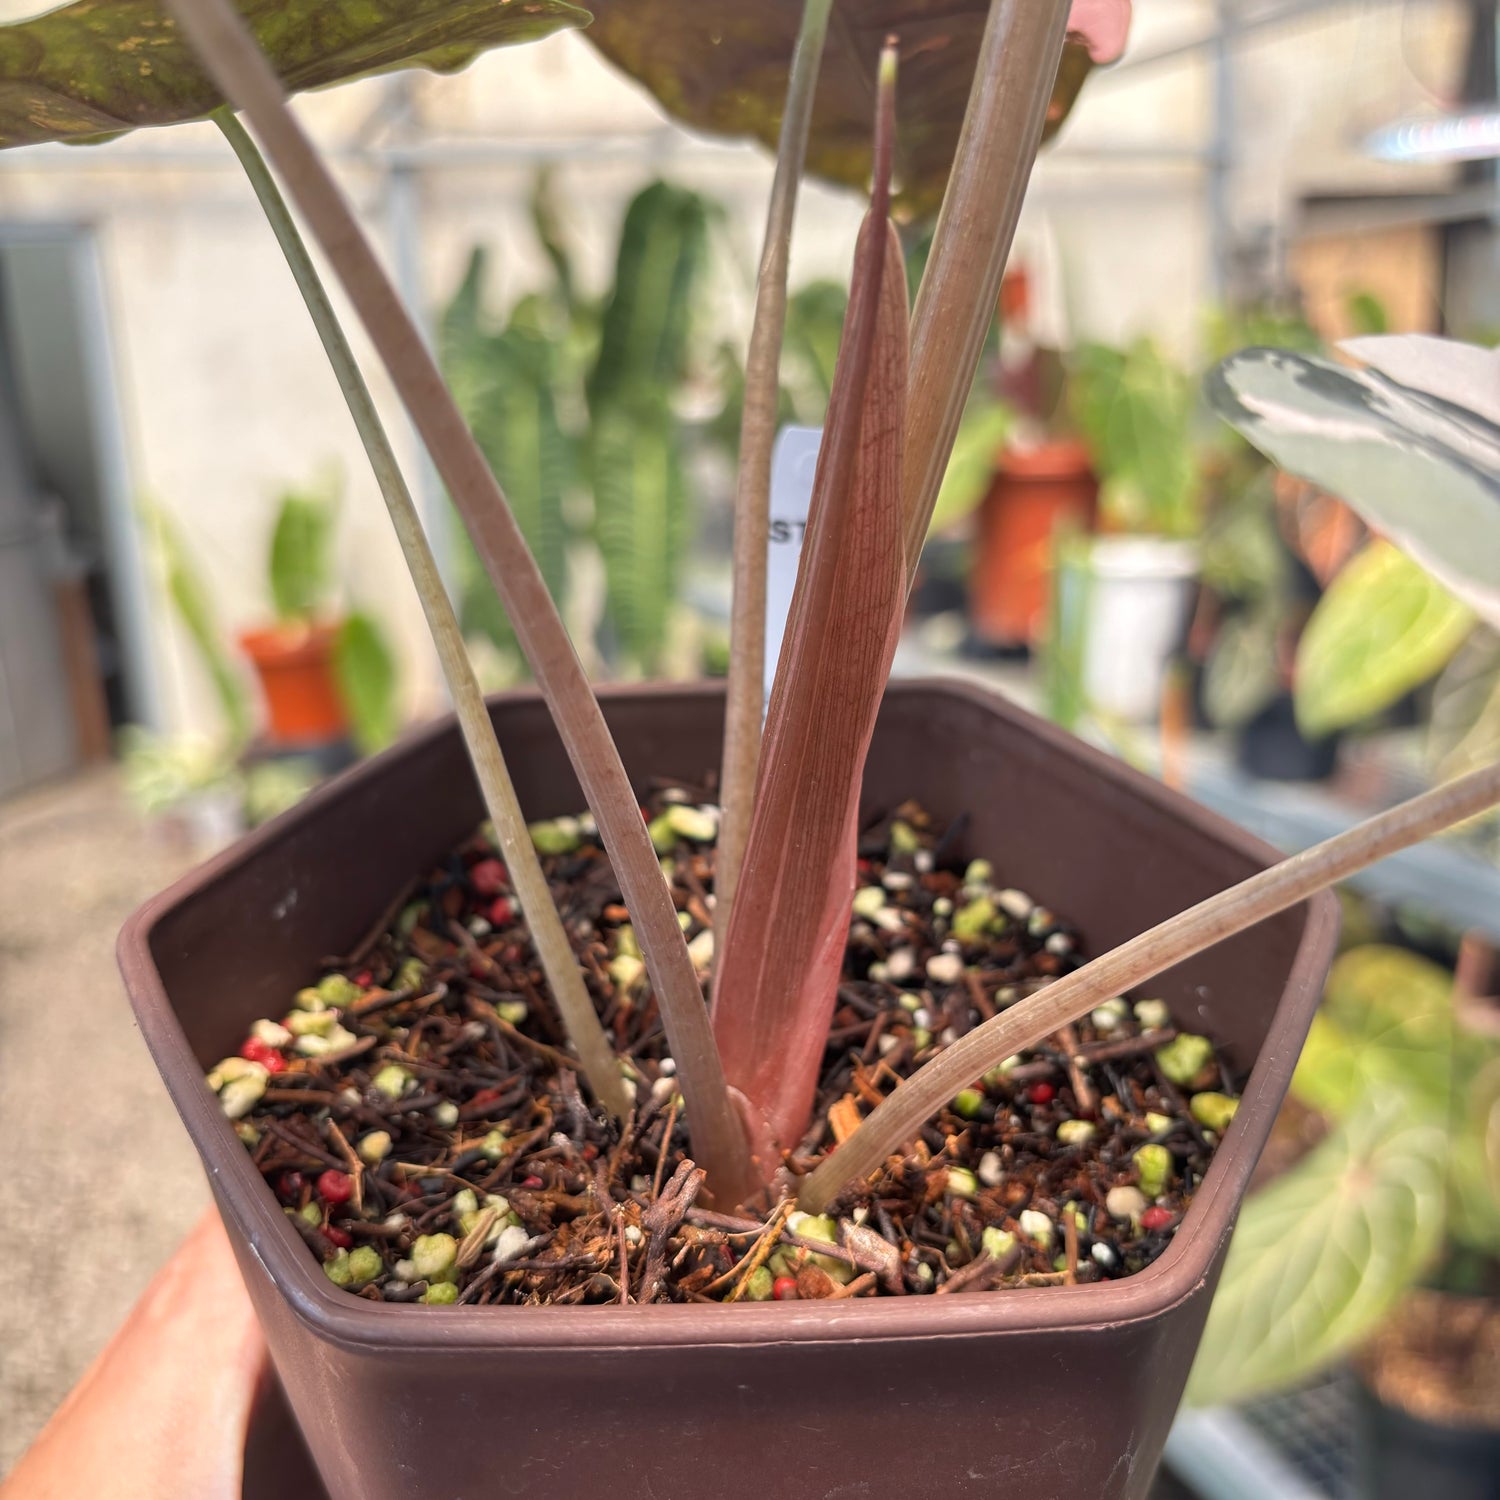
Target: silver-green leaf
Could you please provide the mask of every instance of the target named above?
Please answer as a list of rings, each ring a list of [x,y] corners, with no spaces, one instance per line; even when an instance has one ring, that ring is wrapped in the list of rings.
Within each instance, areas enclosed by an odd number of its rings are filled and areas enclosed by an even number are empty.
[[[1399,1093],[1370,1094],[1310,1156],[1246,1202],[1189,1383],[1187,1400],[1198,1405],[1231,1403],[1296,1382],[1331,1364],[1367,1336],[1439,1248],[1444,1222],[1445,1135],[1440,1123]]]
[[[1420,376],[1413,359],[1397,362],[1388,347],[1375,351],[1383,363],[1447,392],[1447,396],[1405,385],[1373,368],[1351,369],[1317,358],[1273,349],[1250,349],[1230,357],[1209,376],[1208,395],[1219,413],[1274,462],[1346,501],[1375,529],[1401,548],[1492,624],[1500,624],[1500,428],[1468,397],[1462,406],[1449,399],[1463,389],[1461,380],[1438,379],[1431,367],[1442,362],[1431,348],[1422,351]],[[1467,371],[1470,355],[1465,350],[1453,366]],[[1360,340],[1355,350],[1368,354],[1370,344],[1388,342]]]

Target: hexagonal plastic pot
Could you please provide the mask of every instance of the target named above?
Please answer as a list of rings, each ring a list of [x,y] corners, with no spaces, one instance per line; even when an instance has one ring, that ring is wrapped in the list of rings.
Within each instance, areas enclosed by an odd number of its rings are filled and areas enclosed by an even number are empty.
[[[381,1306],[332,1288],[288,1222],[202,1080],[205,1067],[235,1048],[253,1018],[279,1012],[326,955],[349,950],[409,882],[472,829],[482,812],[455,726],[447,720],[350,771],[146,905],[121,934],[121,965],[143,1033],[204,1162],[289,1398],[329,1492],[341,1499],[622,1496],[650,1499],[1026,1495],[1027,1500],[1125,1500],[1146,1495],[1197,1344],[1240,1201],[1286,1088],[1333,952],[1337,921],[1333,898],[1324,896],[1181,966],[1152,986],[1187,1024],[1211,1031],[1251,1073],[1242,1106],[1170,1248],[1147,1272],[1111,1284],[843,1302],[520,1309]],[[1010,881],[1077,923],[1096,953],[1270,862],[1273,851],[1182,797],[977,688],[950,682],[896,682],[887,693],[866,774],[865,806],[874,813],[916,796],[941,820],[965,819],[956,856],[984,853]],[[719,764],[723,689],[707,684],[607,691],[604,711],[638,788],[656,777],[699,779]],[[544,708],[534,696],[496,697],[491,712],[529,817],[578,811],[581,796]]]

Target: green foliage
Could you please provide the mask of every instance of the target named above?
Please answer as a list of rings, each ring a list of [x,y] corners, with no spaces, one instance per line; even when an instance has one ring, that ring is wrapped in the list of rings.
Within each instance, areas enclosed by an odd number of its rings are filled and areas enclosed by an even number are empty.
[[[1331,1364],[1371,1333],[1436,1255],[1442,1239],[1444,1135],[1439,1121],[1414,1111],[1403,1096],[1365,1094],[1315,1151],[1245,1203],[1189,1383],[1187,1399],[1196,1404],[1235,1402],[1294,1383]]]
[[[816,280],[789,295],[781,363],[781,379],[797,421],[805,425],[819,425],[823,421],[832,389],[834,367],[848,304],[848,289],[834,280]]]
[[[1014,425],[1014,415],[1007,406],[977,394],[971,398],[959,428],[935,507],[929,531],[939,533],[965,519],[983,502],[993,482],[998,456]]]
[[[1044,704],[1047,717],[1065,729],[1075,730],[1087,711],[1088,702],[1084,684],[1084,662],[1093,578],[1089,536],[1072,526],[1060,530],[1053,536],[1053,586],[1050,592],[1045,651],[1042,659]]]
[[[1215,1403],[1240,1400],[1308,1377],[1353,1349],[1431,1265],[1446,1242],[1492,1255],[1500,1236],[1500,1202],[1489,1149],[1500,1050],[1492,1040],[1462,1031],[1454,1012],[1451,973],[1405,949],[1373,944],[1349,950],[1337,960],[1292,1083],[1295,1097],[1336,1122],[1327,1141],[1246,1203],[1190,1383],[1190,1400]]]
[[[1377,336],[1389,333],[1390,327],[1387,309],[1377,295],[1367,290],[1357,290],[1349,293],[1345,300],[1346,315],[1355,334],[1361,336]]]
[[[488,258],[482,249],[474,250],[461,286],[443,316],[440,333],[442,364],[460,409],[502,487],[553,597],[561,598],[566,582],[568,529],[563,511],[576,466],[574,443],[563,431],[558,409],[559,358],[551,341],[537,329],[534,304],[519,305],[503,331],[488,331],[482,309]],[[459,527],[460,620],[466,632],[484,634],[502,649],[514,649],[513,630],[468,538]]]
[[[1370,543],[1338,573],[1309,619],[1298,647],[1295,684],[1297,719],[1304,733],[1315,737],[1369,719],[1433,676],[1451,658],[1474,625],[1474,613],[1424,570],[1387,542],[1376,540]]]
[[[1347,502],[1372,529],[1396,545],[1490,623],[1500,629],[1500,395],[1500,355],[1472,346],[1421,335],[1351,339],[1344,349],[1369,365],[1361,370],[1281,349],[1248,349],[1224,361],[1210,376],[1207,388],[1212,404],[1247,440],[1283,468]]]
[[[353,737],[362,754],[373,754],[394,741],[399,725],[397,698],[398,675],[395,659],[382,629],[371,615],[358,611],[350,613],[342,623],[333,644],[333,667],[340,697],[348,713]]]
[[[1435,774],[1442,779],[1453,778],[1500,760],[1500,632],[1482,627],[1471,634],[1435,682],[1429,725],[1427,753]]]
[[[197,736],[163,736],[138,725],[127,725],[119,731],[118,747],[123,785],[128,799],[145,815],[155,815],[172,810],[194,795],[216,789],[239,795],[240,783],[233,749]]]
[[[326,608],[334,583],[332,549],[335,518],[335,508],[329,497],[288,491],[281,499],[269,549],[268,576],[275,615],[283,624],[312,621]]]
[[[654,400],[614,401],[596,409],[590,437],[589,454],[596,506],[596,538],[605,564],[609,617],[625,652],[642,671],[651,673],[661,660],[687,542],[688,514],[680,431],[663,393]]]
[[[441,323],[441,359],[455,396],[502,486],[555,599],[566,593],[569,545],[578,539],[571,500],[581,487],[592,490],[596,539],[606,570],[608,627],[634,667],[649,673],[659,668],[692,524],[684,466],[686,439],[673,405],[696,359],[694,325],[706,267],[713,206],[702,196],[660,181],[640,191],[626,210],[610,293],[597,305],[578,292],[567,244],[543,179],[532,194],[533,226],[555,274],[546,291],[518,301],[502,331],[490,331],[483,312],[486,257],[477,249]],[[514,633],[466,536],[457,549],[461,620],[466,632],[483,634],[503,649],[514,649]]]
[[[1070,407],[1101,480],[1101,507],[1126,529],[1177,537],[1196,537],[1202,521],[1203,487],[1195,429],[1197,404],[1193,381],[1147,337],[1122,350],[1091,343],[1078,348],[1070,373]]]
[[[680,384],[688,375],[691,328],[707,258],[709,209],[704,196],[659,180],[638,193],[628,207],[620,237],[613,286],[603,311],[598,356],[588,381],[589,400],[595,410],[612,401],[635,399],[643,390],[669,390]]]
[[[222,102],[157,0],[78,0],[0,29],[0,147],[54,140],[90,140],[146,125],[159,125],[204,116]],[[406,66],[457,71],[490,47],[534,40],[564,27],[587,25],[590,13],[557,0],[497,5],[490,0],[238,0],[238,7],[288,88],[294,92]]]
[[[1411,1092],[1435,1118],[1448,1114],[1454,1087],[1454,1022],[1451,999],[1453,977],[1438,965],[1406,949],[1372,943],[1343,953],[1330,972],[1318,1023],[1294,1075],[1293,1091],[1305,1104],[1341,1117],[1365,1093]]]
[[[1279,612],[1273,600],[1225,616],[1205,665],[1202,689],[1204,711],[1211,723],[1222,730],[1244,727],[1275,697],[1281,685],[1277,659],[1280,624]]]
[[[227,650],[207,590],[172,521],[158,506],[143,506],[145,520],[160,552],[167,592],[212,684],[231,744],[238,747],[249,741],[252,722],[249,697],[243,681]]]

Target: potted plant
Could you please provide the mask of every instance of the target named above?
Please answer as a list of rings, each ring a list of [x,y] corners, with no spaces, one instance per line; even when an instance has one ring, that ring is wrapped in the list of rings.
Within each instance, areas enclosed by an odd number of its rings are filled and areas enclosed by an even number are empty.
[[[1168,663],[1182,645],[1199,569],[1205,486],[1197,439],[1198,403],[1195,386],[1152,340],[1142,337],[1124,350],[1089,344],[1074,352],[1069,374],[1069,403],[1100,479],[1101,536],[1088,549],[1088,623],[1083,665],[1083,691],[1094,710],[1130,723],[1153,719],[1159,710]]]
[[[395,668],[380,626],[367,614],[336,609],[333,546],[336,513],[332,498],[326,493],[286,491],[279,501],[268,550],[267,578],[274,616],[272,624],[241,631],[237,641],[256,674],[264,705],[266,747],[274,753],[307,753],[325,750],[352,733],[358,748],[369,752],[390,742],[395,729]]]
[[[272,732],[269,745],[254,746],[254,709],[240,667],[228,647],[207,586],[174,523],[159,506],[147,506],[142,517],[159,558],[161,583],[212,691],[220,723],[216,734],[162,734],[140,725],[125,726],[118,743],[126,792],[145,815],[169,819],[196,854],[216,852],[240,833],[293,806],[328,769],[329,748],[284,743]],[[389,743],[395,733],[395,667],[381,629],[369,615],[355,610],[343,619],[332,639],[326,671],[333,678],[341,724],[352,724],[355,743],[362,753],[372,753]],[[322,568],[317,556],[302,551],[294,512],[307,502],[289,496],[278,521],[272,551],[273,595],[285,601],[313,592],[300,582],[310,567]]]
[[[1377,1500],[1409,1494],[1416,1481],[1474,1500],[1491,1495],[1500,1457],[1500,1410],[1495,1407],[1494,1363],[1500,1346],[1500,1270],[1494,1256],[1500,1229],[1500,1168],[1493,1141],[1500,1057],[1492,1002],[1468,995],[1449,970],[1405,949],[1373,944],[1353,948],[1338,959],[1293,1082],[1293,1098],[1328,1123],[1326,1138],[1248,1201],[1190,1385],[1190,1399],[1219,1403],[1289,1387],[1351,1354],[1363,1393],[1358,1456],[1362,1495]],[[1278,1288],[1279,1317],[1268,1324],[1260,1315],[1272,1283]]]
[[[944,483],[943,505],[950,512],[972,469],[977,516],[969,586],[970,618],[976,636],[988,646],[1027,648],[1038,640],[1047,613],[1054,538],[1060,529],[1088,530],[1093,524],[1098,485],[1087,448],[1058,420],[1063,401],[1062,365],[1058,352],[1038,346],[1031,331],[1029,279],[1023,267],[1007,273],[1000,299],[1000,337],[992,374],[970,400]]]
[[[143,1028],[204,1156],[281,1375],[327,1482],[340,1494],[572,1490],[600,1482],[667,1493],[710,1462],[720,1494],[761,1492],[765,1441],[812,1416],[835,1441],[797,1457],[799,1477],[896,1493],[920,1482],[972,1489],[1021,1468],[1039,1488],[1135,1497],[1148,1484],[1249,1170],[1279,1100],[1333,939],[1327,883],[1500,797],[1500,771],[1482,771],[1226,891],[1218,887],[1262,863],[1261,849],[1161,790],[982,696],[956,687],[883,690],[905,597],[974,366],[954,348],[986,323],[1064,38],[1066,5],[993,8],[948,205],[916,309],[909,380],[904,277],[888,216],[897,48],[881,49],[871,209],[862,228],[812,514],[762,747],[760,631],[737,629],[722,728],[718,692],[696,687],[593,696],[490,469],[250,33],[224,0],[174,0],[173,15],[217,82],[249,115],[341,278],[459,506],[536,676],[541,695],[483,706],[412,506],[340,329],[268,171],[230,113],[215,114],[247,168],[325,342],[405,548],[449,678],[495,846],[460,848],[409,917],[402,885],[470,832],[478,812],[454,728],[441,725],[323,791],[136,917],[121,952]],[[1083,1069],[1074,1026],[1112,1027],[1164,1072],[1129,1103],[1175,1101],[1190,1179],[1153,1154],[1154,1193],[1187,1207],[1182,1221],[1138,1185],[1114,1206],[1052,1201],[1033,1185],[1002,1204],[1007,1161],[966,1163],[1000,1099],[1018,1101],[1013,1057],[1061,1033],[1059,1049],[1024,1097],[1031,1111],[1069,1100],[1047,1137],[1072,1170],[1107,1144]],[[838,1097],[812,1120],[853,912],[868,929],[864,982],[889,986],[899,904],[955,922],[926,980],[953,1005],[941,1032],[897,1002],[889,1049],[860,1027],[899,1084]],[[738,522],[753,514],[774,421],[787,233],[828,5],[802,12],[748,366]],[[936,820],[990,804],[971,836],[1006,840],[1039,888],[1056,888],[1105,945],[1200,894],[1207,898],[1078,968],[1071,931],[982,866],[940,867]],[[542,1193],[553,1216],[585,1219],[587,1274],[554,1302],[598,1296],[605,1275],[621,1307],[452,1305],[519,1289],[508,1277],[582,1269],[525,1218]],[[335,1116],[382,1099],[442,1133],[441,1156],[396,1160],[384,1126],[356,1152]],[[577,882],[598,869],[616,965],[608,1008],[596,1006],[599,926],[567,933],[547,881]],[[235,1123],[269,1153],[287,1130],[328,1126],[318,1184],[266,1183]],[[652,775],[700,775],[723,741],[722,819],[668,794],[648,827],[636,797]],[[403,1049],[367,1081],[307,1095],[313,1114],[258,1134],[252,1112],[298,1107],[280,1096],[387,1045]],[[965,940],[1053,982],[983,1004],[966,979]],[[525,1147],[503,1128],[460,1151],[475,1186],[455,1191],[454,1134],[514,1094],[528,1119]],[[477,987],[531,958],[513,932],[519,913],[538,966],[530,999],[485,1001]],[[363,1218],[362,1168],[403,1188],[395,1222]],[[613,1175],[645,1141],[641,1086],[651,1073],[654,1174]],[[1174,1005],[1220,1031],[1158,1056]],[[644,975],[652,1008],[627,1075],[606,1024],[629,1036]],[[683,927],[713,933],[713,1022]],[[1172,1002],[1126,1016],[1119,994],[1160,973]],[[1042,1282],[990,1296],[941,1296],[1008,1276],[1023,1257]],[[465,1103],[433,1093],[461,1049],[483,1045],[485,1057],[457,1083]],[[1026,1370],[1026,1422],[994,1400],[993,1380]],[[350,1229],[398,1238],[399,1262],[338,1244]],[[945,1436],[937,1453],[891,1418],[902,1403]],[[860,854],[861,798],[881,813],[880,849]],[[464,1235],[417,1233],[427,1197]],[[697,862],[716,831],[711,923]],[[1255,1060],[1239,1101],[1208,1085]],[[536,1058],[543,1094],[497,1060]],[[880,1232],[899,1191],[912,1234]],[[854,905],[860,858],[882,875]],[[530,1015],[556,1025],[551,1043],[517,1024]],[[516,1205],[478,1199],[493,1175]],[[973,794],[1006,779],[1015,805]],[[1114,1154],[1117,1186],[1146,1165]],[[351,959],[307,985],[338,945]],[[1204,1102],[1187,1112],[1172,1072]],[[431,961],[449,977],[423,994]],[[536,1168],[508,1183],[512,1156]]]

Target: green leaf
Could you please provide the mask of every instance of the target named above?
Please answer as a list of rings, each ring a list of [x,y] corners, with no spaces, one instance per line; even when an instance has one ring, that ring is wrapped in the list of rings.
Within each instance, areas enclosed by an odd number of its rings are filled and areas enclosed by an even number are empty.
[[[1346,1113],[1363,1091],[1414,1090],[1434,1115],[1449,1113],[1456,1085],[1451,973],[1408,949],[1370,943],[1342,954],[1330,972],[1322,1005],[1294,1074],[1293,1089],[1302,1102],[1336,1116]]]
[[[1271,349],[1249,349],[1223,362],[1209,377],[1207,391],[1216,410],[1273,462],[1349,503],[1374,530],[1388,538],[1496,627],[1500,627],[1500,401],[1500,360],[1489,351],[1432,339],[1376,338],[1353,340],[1345,347],[1357,357],[1380,363],[1378,368],[1357,370],[1312,357]]]
[[[1445,781],[1500,760],[1500,633],[1484,628],[1472,632],[1435,683],[1429,723],[1427,755],[1437,777]]]
[[[1202,483],[1193,437],[1196,397],[1191,380],[1149,339],[1142,338],[1124,350],[1089,344],[1078,349],[1070,378],[1070,404],[1102,482],[1101,503],[1127,528],[1173,536],[1196,536],[1200,519]]]
[[[1382,300],[1373,292],[1359,289],[1348,294],[1345,300],[1345,310],[1349,322],[1359,336],[1379,336],[1389,333],[1389,314]]]
[[[833,385],[834,367],[848,303],[848,290],[841,282],[819,279],[796,290],[788,300],[781,364],[782,378],[791,395],[797,420],[807,426],[820,425],[824,420]]]
[[[878,57],[885,35],[895,33],[911,46],[901,69],[897,158],[902,185],[899,202],[915,215],[934,211],[941,198],[966,105],[989,0],[899,0],[873,7],[858,0],[837,0],[824,54],[807,163],[810,172],[864,191],[869,181],[871,162],[870,113]],[[751,135],[774,149],[786,92],[788,67],[803,0],[590,0],[595,20],[584,36],[614,64],[646,86],[670,114],[695,129],[734,136]],[[1067,45],[1048,114],[1049,135],[1062,125],[1093,65],[1087,47],[1080,37]]]
[[[396,693],[398,676],[395,660],[381,627],[374,618],[363,612],[352,612],[343,622],[335,639],[333,662],[339,693],[350,719],[353,736],[361,753],[372,754],[394,741],[398,727]]]
[[[689,514],[680,429],[664,393],[646,389],[633,400],[611,400],[594,409],[590,446],[590,461],[596,513],[596,538],[605,564],[608,617],[624,649],[637,669],[648,675],[659,668],[688,540]]]
[[[86,141],[141,126],[161,125],[204,116],[223,102],[156,0],[79,0],[0,29],[0,147],[55,140]],[[289,91],[296,92],[403,67],[418,66],[446,72],[461,68],[490,47],[534,40],[563,28],[588,24],[588,12],[558,0],[239,0],[239,7]]]
[[[1321,1009],[1314,1017],[1294,1072],[1291,1087],[1292,1096],[1307,1107],[1336,1118],[1346,1115],[1356,1104],[1370,1080],[1363,1064],[1366,1056],[1365,1048]]]
[[[196,650],[213,687],[233,746],[242,745],[249,740],[252,720],[248,693],[238,670],[225,647],[223,635],[212,606],[209,592],[199,575],[174,523],[158,506],[143,506],[144,518],[159,549],[166,576],[166,587],[180,620]]]
[[[1474,613],[1426,571],[1391,544],[1377,539],[1368,544],[1336,576],[1308,621],[1298,646],[1295,682],[1296,716],[1304,734],[1315,737],[1361,722],[1381,712],[1438,672],[1456,651],[1475,623]]]
[[[1269,607],[1242,610],[1228,616],[1221,625],[1205,667],[1202,690],[1204,710],[1209,720],[1220,729],[1242,728],[1276,696],[1280,684],[1277,657],[1280,622],[1274,600]]]
[[[1443,1232],[1445,1141],[1441,1127],[1400,1094],[1370,1095],[1307,1157],[1245,1203],[1190,1380],[1186,1399],[1197,1405],[1240,1401],[1305,1379],[1348,1353],[1377,1325],[1438,1251]]]
[[[474,250],[464,279],[444,313],[440,333],[440,355],[445,375],[474,436],[499,481],[554,599],[561,599],[566,585],[568,531],[564,505],[577,468],[574,442],[564,433],[558,410],[558,355],[552,343],[538,327],[530,304],[516,307],[510,325],[500,334],[488,330],[482,309],[487,260],[484,250]],[[461,622],[466,633],[484,635],[504,651],[515,648],[511,624],[462,527],[458,529],[457,565]]]
[[[604,311],[597,360],[588,384],[590,405],[604,405],[644,388],[669,389],[683,382],[689,371],[689,335],[699,304],[708,247],[709,203],[702,195],[658,180],[637,194],[627,209],[618,247],[613,288]]]
[[[268,573],[274,611],[279,621],[292,622],[312,620],[326,607],[333,587],[332,548],[335,511],[329,498],[289,491],[282,499],[271,539]]]
[[[1013,415],[1008,407],[989,400],[971,398],[955,440],[929,528],[930,533],[938,533],[966,518],[982,504],[992,484],[1000,452],[1014,424]]]

